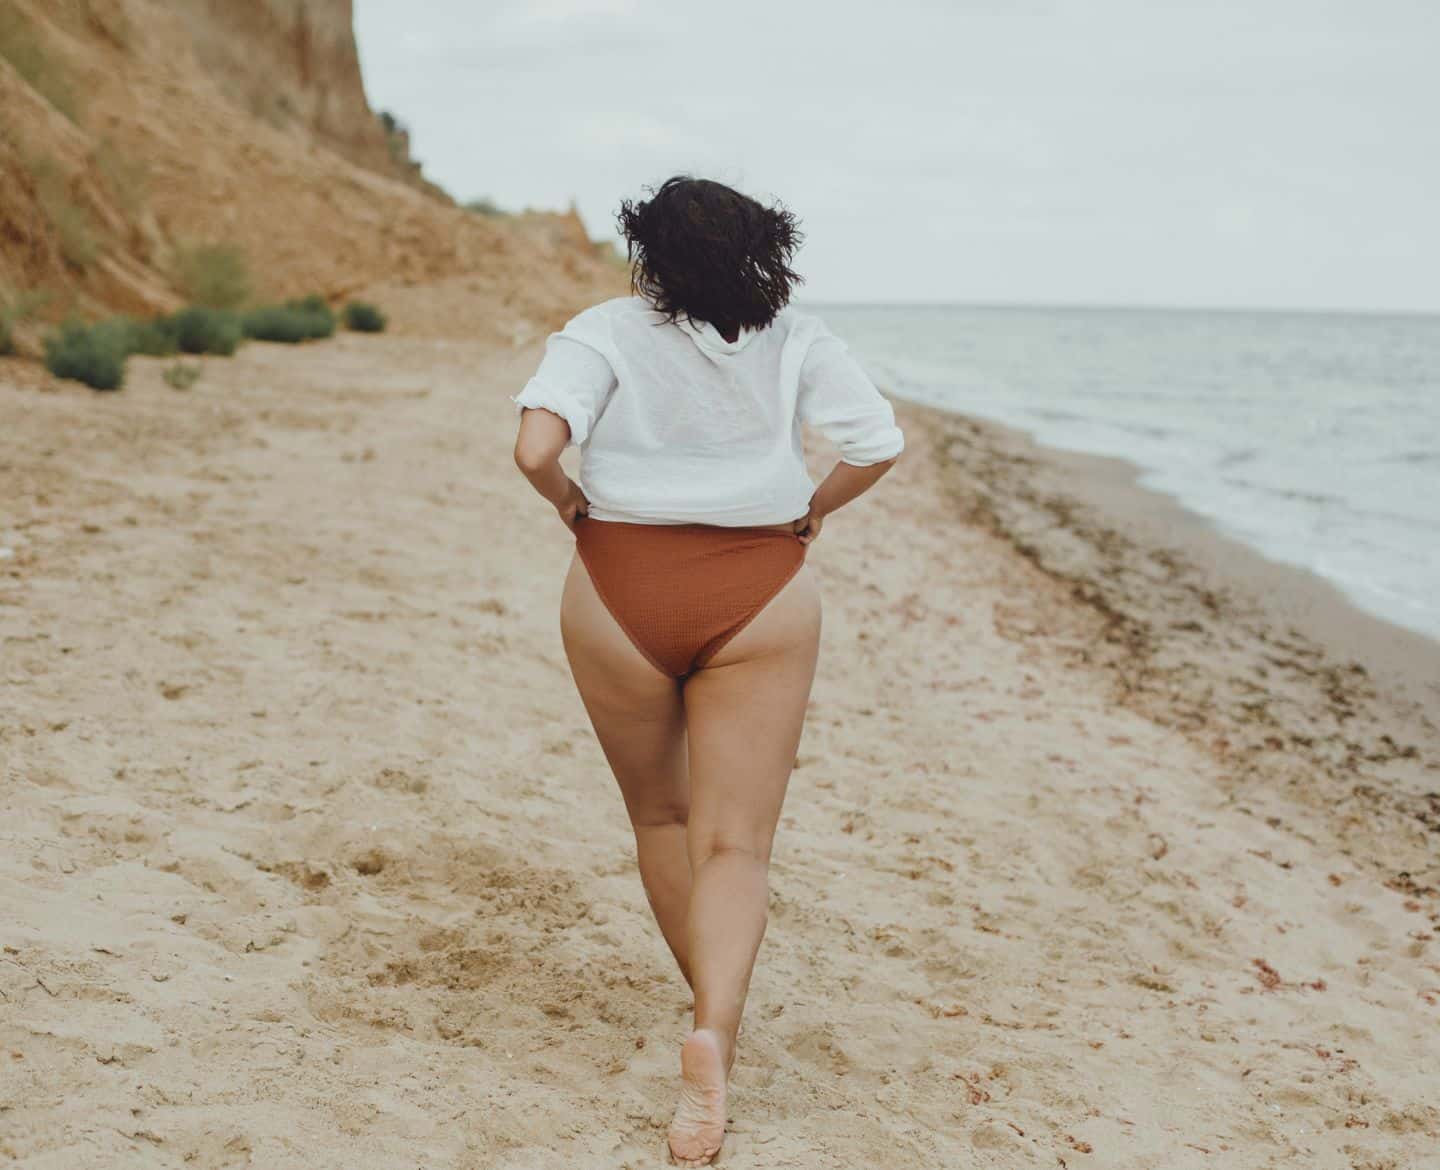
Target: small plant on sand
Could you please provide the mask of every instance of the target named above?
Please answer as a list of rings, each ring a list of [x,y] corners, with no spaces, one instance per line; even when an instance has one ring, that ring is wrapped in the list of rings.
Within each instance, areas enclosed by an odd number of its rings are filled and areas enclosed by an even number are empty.
[[[378,307],[368,302],[351,301],[343,309],[343,319],[346,327],[352,331],[372,333],[383,332],[387,324],[387,317]]]
[[[304,298],[288,300],[282,304],[271,304],[259,306],[244,315],[243,325],[245,336],[258,340],[294,344],[333,335],[336,323],[335,316],[322,296],[314,294]]]
[[[0,0],[0,58],[6,59],[23,80],[52,106],[73,122],[77,121],[78,110],[74,91],[63,68],[51,55],[34,25],[10,0]]]
[[[117,390],[123,386],[127,348],[127,329],[106,321],[90,326],[71,318],[45,340],[45,365],[55,376],[79,381],[98,390]]]
[[[241,320],[236,313],[199,306],[191,306],[177,312],[171,319],[179,352],[189,354],[213,354],[228,356],[234,353],[242,338]]]
[[[236,310],[251,296],[251,282],[245,254],[237,247],[220,244],[199,244],[182,249],[177,256],[178,279],[181,287],[192,304],[199,307],[218,310]]]
[[[203,366],[197,363],[193,364],[178,361],[164,368],[162,376],[167,385],[176,390],[188,390],[199,380],[203,372]]]

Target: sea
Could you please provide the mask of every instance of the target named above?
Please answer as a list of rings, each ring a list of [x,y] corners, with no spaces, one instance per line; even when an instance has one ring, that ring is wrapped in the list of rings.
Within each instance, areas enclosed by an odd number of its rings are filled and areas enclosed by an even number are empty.
[[[817,305],[800,306],[821,316],[887,394],[1009,424],[1049,447],[1124,458],[1141,468],[1140,485],[1160,492],[1271,559],[1304,568],[1326,578],[1368,613],[1440,640],[1440,316],[1087,308]]]

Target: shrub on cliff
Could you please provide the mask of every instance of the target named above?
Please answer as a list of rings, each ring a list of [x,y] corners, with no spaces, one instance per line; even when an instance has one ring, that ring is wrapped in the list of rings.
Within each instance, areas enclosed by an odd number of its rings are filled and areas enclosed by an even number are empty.
[[[208,353],[226,356],[233,354],[242,337],[241,320],[235,313],[198,306],[192,306],[175,313],[170,321],[175,334],[177,347],[180,352],[188,354],[201,354]]]
[[[324,299],[316,293],[305,298],[288,300],[282,304],[262,305],[246,313],[243,319],[243,330],[246,337],[260,340],[292,344],[331,336],[335,330],[335,316]]]
[[[384,331],[387,324],[387,318],[379,308],[369,302],[353,301],[347,304],[343,311],[343,320],[348,329],[359,332],[376,333]]]
[[[123,385],[128,347],[129,331],[125,323],[103,322],[88,326],[73,319],[67,321],[45,340],[45,365],[55,376],[79,381],[98,390],[117,390]]]
[[[251,296],[251,282],[247,262],[241,249],[228,245],[204,244],[181,249],[177,261],[179,283],[193,305],[214,310],[236,310]]]
[[[60,64],[50,55],[37,29],[26,15],[9,3],[0,3],[0,56],[7,60],[23,80],[57,110],[73,122],[77,121],[77,106],[74,89]]]
[[[93,229],[89,212],[73,198],[71,181],[60,164],[50,155],[37,155],[28,158],[28,166],[35,185],[37,201],[54,231],[62,258],[71,266],[82,271],[94,263],[99,253],[99,246]]]
[[[0,356],[9,356],[15,352],[13,329],[16,324],[25,320],[42,308],[51,298],[52,294],[45,290],[31,290],[0,299]]]
[[[464,209],[473,213],[490,217],[505,217],[509,214],[489,197],[480,197],[466,201],[463,205]]]
[[[91,160],[106,186],[131,220],[141,218],[151,189],[150,170],[143,161],[125,152],[107,133],[102,136],[90,154]]]

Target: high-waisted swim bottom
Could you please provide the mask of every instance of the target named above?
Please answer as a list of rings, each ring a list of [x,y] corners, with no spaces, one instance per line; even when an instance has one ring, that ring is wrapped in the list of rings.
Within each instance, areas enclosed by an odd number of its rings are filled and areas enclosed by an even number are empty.
[[[598,520],[587,516],[576,520],[576,548],[603,603],[635,646],[657,669],[679,680],[698,670],[755,617],[802,566],[808,546],[791,532],[760,527],[730,527],[702,524],[652,524]]]

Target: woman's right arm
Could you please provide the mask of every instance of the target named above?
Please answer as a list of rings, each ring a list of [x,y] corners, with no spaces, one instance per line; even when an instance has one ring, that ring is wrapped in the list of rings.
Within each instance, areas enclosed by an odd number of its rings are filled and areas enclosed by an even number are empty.
[[[585,327],[584,313],[567,324],[566,330],[548,336],[542,363],[519,394],[510,396],[521,418],[514,449],[515,463],[537,491],[555,506],[563,522],[574,532],[576,515],[587,515],[589,502],[580,487],[562,469],[559,456],[566,447],[583,445],[617,383],[609,360],[579,336]]]

